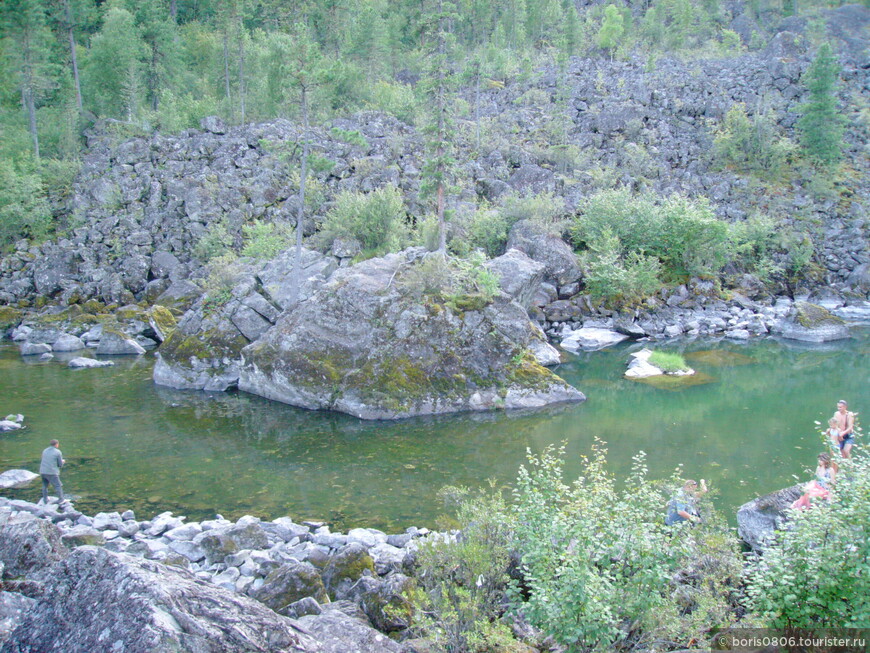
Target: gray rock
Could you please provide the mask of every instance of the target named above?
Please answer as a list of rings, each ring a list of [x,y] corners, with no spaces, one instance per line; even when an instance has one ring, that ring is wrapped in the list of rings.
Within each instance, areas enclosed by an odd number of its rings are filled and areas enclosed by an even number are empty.
[[[337,410],[370,420],[483,409],[519,404],[502,401],[502,387],[525,393],[522,405],[542,405],[558,401],[581,401],[582,394],[545,369],[523,361],[515,362],[512,356],[540,336],[523,308],[503,295],[488,303],[470,297],[467,307],[429,306],[416,294],[412,272],[420,264],[421,251],[412,249],[337,270],[315,295],[284,315],[263,337],[242,350],[239,389],[300,407]]]
[[[40,355],[51,352],[52,348],[50,344],[44,343],[36,343],[26,342],[20,347],[20,352],[22,356]]]
[[[104,544],[106,540],[102,532],[92,527],[81,525],[75,526],[63,533],[61,540],[66,547],[74,548],[82,546],[100,546]]]
[[[522,251],[532,259],[545,265],[545,278],[554,282],[556,286],[565,286],[580,280],[582,275],[578,265],[576,256],[570,246],[555,235],[549,233],[541,227],[527,220],[523,220],[513,226],[509,235],[507,247]]]
[[[158,251],[153,254],[151,258],[151,266],[150,270],[152,275],[155,279],[161,279],[168,278],[171,274],[181,263],[175,255],[169,252],[163,251]]]
[[[602,349],[619,343],[628,339],[627,335],[613,330],[594,327],[583,327],[583,328],[571,331],[563,338],[560,344],[562,348],[572,352],[582,351],[593,351]]]
[[[94,515],[92,523],[93,528],[100,530],[110,529],[117,530],[120,528],[123,520],[118,512],[113,512],[109,513],[101,512]]]
[[[297,623],[319,642],[321,653],[361,653],[366,652],[397,653],[401,651],[400,645],[370,626],[364,614],[352,617],[341,610],[356,611],[353,607],[342,605],[343,601],[325,605],[321,614],[302,616]]]
[[[332,595],[340,594],[358,580],[365,573],[373,574],[375,570],[374,561],[365,545],[357,541],[346,544],[330,557],[329,561],[323,572],[323,580],[328,591]]]
[[[850,334],[848,327],[843,320],[839,318],[823,307],[805,302],[796,302],[788,317],[775,325],[774,332],[778,333],[785,338],[810,342],[824,342],[849,338]]]
[[[294,603],[306,597],[311,597],[321,603],[329,600],[319,571],[312,564],[305,562],[289,561],[273,571],[266,577],[262,586],[249,592],[250,596],[276,611],[282,610]]]
[[[64,334],[53,343],[52,350],[56,352],[64,352],[77,351],[85,348],[85,344],[79,337],[69,334]]]
[[[95,359],[82,357],[76,357],[69,361],[68,367],[75,369],[97,368],[104,367],[113,366],[115,362],[109,361],[100,361]]]
[[[50,522],[32,518],[24,522],[7,523],[0,527],[0,563],[4,564],[4,578],[16,578],[31,575],[64,558],[68,552],[61,542],[60,530]]]
[[[309,615],[317,615],[322,613],[322,609],[319,603],[312,597],[306,597],[294,602],[282,609],[281,614],[293,618],[297,618]]]
[[[257,275],[265,293],[269,299],[283,309],[289,308],[292,289],[293,270],[295,259],[295,247],[282,252],[279,256],[265,264]],[[300,264],[300,277],[302,281],[299,291],[299,299],[303,301],[311,296],[338,267],[336,260],[314,251],[303,248]]]
[[[22,620],[24,616],[35,608],[37,601],[34,599],[17,593],[2,591],[0,594],[0,646],[9,639],[10,635]]]
[[[65,561],[52,567],[45,584],[45,592],[20,623],[2,651],[64,651],[70,653],[89,653],[95,651],[191,651],[235,653],[261,651],[317,651],[316,641],[298,630],[292,621],[243,596],[198,581],[186,571],[94,547],[82,547],[73,552]]]
[[[502,291],[522,306],[527,309],[531,306],[544,275],[545,265],[531,259],[524,253],[516,249],[509,249],[505,254],[489,261],[485,265],[499,280]]]
[[[22,488],[27,486],[40,476],[27,470],[18,469],[13,470],[8,470],[0,474],[0,490]],[[0,431],[3,431],[2,426],[3,422],[0,422]]]
[[[769,542],[775,530],[781,529],[787,518],[786,512],[802,493],[801,485],[792,486],[755,499],[742,505],[737,511],[738,534],[742,540],[756,552],[762,552],[765,544]]]
[[[251,524],[244,526],[234,525],[207,530],[194,537],[192,542],[204,550],[209,563],[221,562],[229,555],[244,549],[267,549],[270,545],[267,535],[259,525]]]
[[[208,116],[200,120],[200,125],[203,130],[210,133],[220,135],[225,134],[227,130],[226,125],[220,117],[216,116]]]
[[[145,353],[145,349],[134,340],[121,333],[104,329],[99,344],[95,352],[98,355],[140,355]]]

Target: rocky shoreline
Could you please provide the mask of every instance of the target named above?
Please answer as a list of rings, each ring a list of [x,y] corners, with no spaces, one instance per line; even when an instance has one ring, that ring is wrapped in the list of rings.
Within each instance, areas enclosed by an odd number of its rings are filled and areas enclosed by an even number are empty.
[[[53,497],[47,505],[0,497],[0,653],[60,649],[68,651],[117,650],[122,651],[171,650],[163,647],[180,646],[183,650],[228,651],[283,650],[335,653],[362,651],[417,653],[428,650],[426,641],[409,638],[413,610],[405,592],[414,586],[417,550],[427,541],[458,541],[460,531],[436,532],[414,526],[393,535],[372,528],[354,528],[345,533],[334,532],[321,521],[296,522],[287,516],[267,521],[249,515],[232,522],[219,516],[198,523],[165,511],[148,520],[138,520],[132,511],[98,513],[89,517],[68,504],[60,507]],[[796,486],[744,503],[737,515],[739,536],[758,554],[775,528],[781,528],[789,506],[800,491]]]
[[[167,511],[149,520],[138,520],[132,511],[85,515],[68,506],[63,510],[52,500],[47,506],[0,497],[0,576],[3,580],[0,595],[0,651],[44,650],[38,647],[65,641],[69,651],[82,650],[94,639],[86,624],[71,624],[74,634],[42,623],[54,613],[89,599],[70,576],[82,566],[89,568],[91,592],[100,597],[100,626],[111,631],[111,641],[123,642],[122,650],[135,651],[141,634],[121,631],[124,625],[113,625],[105,613],[121,612],[124,607],[107,605],[111,593],[103,586],[119,575],[148,573],[164,594],[173,595],[179,585],[205,600],[226,603],[227,614],[187,614],[188,620],[229,620],[242,608],[245,619],[267,615],[268,627],[294,631],[299,640],[300,651],[413,651],[413,641],[402,648],[384,635],[406,630],[410,623],[410,605],[402,594],[413,574],[415,554],[421,542],[431,538],[456,539],[457,533],[434,533],[424,528],[408,528],[405,532],[389,535],[376,529],[356,528],[340,534],[321,522],[294,523],[288,516],[266,522],[250,515],[233,522],[220,518],[192,523]],[[174,614],[182,632],[170,626],[157,635],[164,640],[182,641],[188,626]],[[64,584],[71,591],[82,594],[63,597],[65,607],[53,603]],[[229,645],[221,650],[262,650]],[[220,646],[221,639],[211,639],[211,647]],[[146,599],[154,610],[155,597]]]

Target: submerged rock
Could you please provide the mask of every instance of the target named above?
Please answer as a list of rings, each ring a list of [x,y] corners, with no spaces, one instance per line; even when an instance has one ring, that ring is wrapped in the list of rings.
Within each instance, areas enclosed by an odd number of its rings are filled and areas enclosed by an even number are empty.
[[[272,329],[242,351],[239,384],[241,390],[304,408],[337,410],[368,420],[497,408],[536,407],[552,403],[585,400],[583,394],[540,365],[526,351],[530,343],[543,338],[521,306],[503,294],[490,301],[473,294],[444,299],[436,293],[426,294],[422,250],[412,249],[337,270],[316,294],[283,315]]]
[[[113,366],[115,362],[109,361],[100,361],[95,359],[82,357],[76,357],[69,361],[68,367],[75,369],[97,368],[104,367]]]

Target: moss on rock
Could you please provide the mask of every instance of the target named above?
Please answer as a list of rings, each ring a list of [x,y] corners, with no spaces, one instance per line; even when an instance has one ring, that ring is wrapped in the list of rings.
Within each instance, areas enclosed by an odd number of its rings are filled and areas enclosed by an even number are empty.
[[[823,307],[806,302],[797,302],[795,305],[795,320],[802,327],[810,329],[819,328],[825,326],[839,326],[845,324],[844,320],[834,315],[829,311]]]
[[[17,326],[23,318],[23,313],[21,310],[8,306],[0,306],[0,331],[6,330]]]

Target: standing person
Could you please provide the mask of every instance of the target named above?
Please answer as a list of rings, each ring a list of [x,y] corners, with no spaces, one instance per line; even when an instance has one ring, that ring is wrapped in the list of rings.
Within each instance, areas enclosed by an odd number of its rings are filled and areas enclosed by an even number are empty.
[[[828,437],[831,447],[832,452],[836,453],[840,451],[840,433],[837,424],[837,420],[835,417],[831,417],[828,422],[829,428],[825,431],[825,435]]]
[[[687,480],[683,487],[668,503],[665,524],[669,526],[686,521],[697,522],[701,521],[697,506],[697,501],[702,493],[706,493],[708,490],[704,479],[701,479],[701,488],[699,493],[697,481],[691,480]]]
[[[837,422],[837,428],[839,429],[840,449],[842,457],[848,459],[854,442],[854,431],[855,417],[853,412],[848,411],[848,403],[844,400],[839,400],[837,404],[837,411],[833,417]]]
[[[50,484],[54,487],[58,495],[59,506],[65,502],[62,486],[60,479],[60,469],[66,463],[59,448],[59,441],[55,439],[51,439],[50,446],[43,451],[39,470],[42,480],[42,500],[44,504],[48,504],[48,496],[47,489]]]

